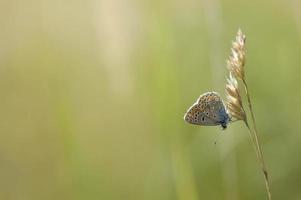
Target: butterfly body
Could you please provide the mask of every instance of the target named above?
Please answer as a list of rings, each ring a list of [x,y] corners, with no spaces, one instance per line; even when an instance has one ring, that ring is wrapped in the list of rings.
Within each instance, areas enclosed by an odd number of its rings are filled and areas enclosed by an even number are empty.
[[[207,92],[200,96],[196,102],[189,108],[184,116],[184,120],[189,123],[197,125],[210,126],[214,126],[221,125],[223,129],[225,129],[230,120],[230,118],[226,110],[223,102],[218,93],[214,92]]]

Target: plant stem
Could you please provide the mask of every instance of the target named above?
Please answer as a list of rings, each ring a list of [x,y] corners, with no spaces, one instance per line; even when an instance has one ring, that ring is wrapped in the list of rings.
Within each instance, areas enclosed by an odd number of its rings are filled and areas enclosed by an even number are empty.
[[[257,156],[258,156],[261,167],[261,169],[263,173],[265,182],[265,186],[267,191],[268,197],[269,200],[271,200],[271,195],[269,178],[268,173],[264,160],[258,135],[257,125],[256,127],[254,112],[253,111],[250,97],[247,83],[246,82],[244,78],[243,80],[243,82],[246,94],[248,100],[248,104],[252,119],[254,130],[254,137],[257,150]],[[249,126],[247,126],[250,132],[251,132]]]
[[[247,119],[246,118],[244,122],[247,127],[249,131],[249,134],[252,144],[253,147],[256,155],[256,157],[259,163],[261,163],[261,160],[258,150],[256,143],[257,144],[255,141],[255,139],[253,135],[254,135],[256,134],[252,133],[252,131],[248,123]]]

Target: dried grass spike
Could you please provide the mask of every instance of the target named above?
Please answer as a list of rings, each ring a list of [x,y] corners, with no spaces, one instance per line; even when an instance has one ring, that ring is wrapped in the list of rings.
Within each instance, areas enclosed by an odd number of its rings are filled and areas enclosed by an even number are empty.
[[[245,46],[246,38],[245,36],[240,29],[239,29],[237,33],[235,41],[233,42],[232,43],[231,53],[227,61],[227,67],[232,74],[237,78],[243,80],[245,75],[244,75],[245,55]]]
[[[226,91],[226,103],[227,109],[230,115],[238,120],[242,120],[247,123],[245,111],[243,107],[242,100],[239,92],[237,80],[234,78],[230,72],[230,75],[228,79],[227,78]]]

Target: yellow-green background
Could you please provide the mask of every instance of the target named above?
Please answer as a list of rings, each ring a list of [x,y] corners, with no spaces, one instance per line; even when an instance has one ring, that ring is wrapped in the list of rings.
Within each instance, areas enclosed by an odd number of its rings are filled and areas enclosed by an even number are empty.
[[[224,98],[224,89],[227,73],[225,61],[230,52],[230,46],[239,26],[247,36],[247,59],[246,72],[262,142],[265,159],[271,176],[273,199],[301,200],[301,126],[301,99],[301,2],[297,0],[223,0],[170,0],[166,1],[138,0],[83,0],[79,1],[45,0],[0,0],[0,200],[52,200],[56,199],[119,200],[200,200],[249,200],[266,198],[264,183],[247,131],[242,122],[231,124],[225,132],[218,127],[201,127],[189,125],[183,121],[183,114],[201,93],[212,90],[219,91]]]

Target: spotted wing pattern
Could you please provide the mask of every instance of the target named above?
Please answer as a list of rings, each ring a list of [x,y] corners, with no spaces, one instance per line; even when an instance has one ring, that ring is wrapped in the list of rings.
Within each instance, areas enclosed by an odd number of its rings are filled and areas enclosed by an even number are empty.
[[[200,125],[211,126],[223,124],[227,124],[229,120],[229,117],[225,109],[225,107],[218,93],[214,92],[209,92],[202,94],[198,99],[188,110],[184,116],[184,120],[188,122],[188,123]]]
[[[219,125],[214,120],[207,116],[204,112],[205,111],[201,109],[199,104],[195,103],[194,105],[189,108],[184,117],[184,120],[188,122],[189,123],[199,125],[205,125],[210,126]]]

